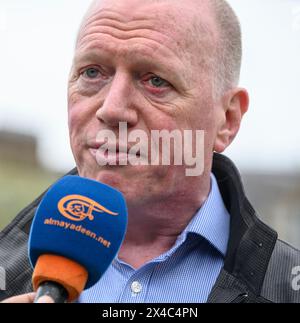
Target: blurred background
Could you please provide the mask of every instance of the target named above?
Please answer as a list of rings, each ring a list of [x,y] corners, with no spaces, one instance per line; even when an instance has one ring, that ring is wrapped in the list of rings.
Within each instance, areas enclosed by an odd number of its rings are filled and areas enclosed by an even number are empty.
[[[66,101],[66,87],[68,75],[71,64],[76,34],[82,17],[89,4],[88,0],[0,0],[0,230],[7,225],[12,218],[62,174],[74,167],[74,163],[68,141]],[[235,161],[241,171],[247,193],[252,203],[258,211],[262,219],[278,231],[281,238],[300,248],[300,132],[299,128],[300,108],[300,0],[229,0],[240,18],[243,30],[244,54],[241,85],[249,90],[251,102],[250,109],[244,120],[243,126],[237,138],[226,154]]]

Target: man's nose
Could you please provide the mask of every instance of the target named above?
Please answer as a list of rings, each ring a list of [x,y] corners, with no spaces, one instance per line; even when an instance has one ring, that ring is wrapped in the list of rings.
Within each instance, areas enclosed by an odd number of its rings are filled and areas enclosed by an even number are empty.
[[[134,98],[134,93],[132,81],[129,76],[124,73],[116,73],[104,100],[102,105],[99,108],[96,113],[97,118],[101,121],[107,125],[111,127],[118,127],[120,122],[127,122],[128,126],[133,126],[137,123],[138,119],[137,112],[133,104]]]

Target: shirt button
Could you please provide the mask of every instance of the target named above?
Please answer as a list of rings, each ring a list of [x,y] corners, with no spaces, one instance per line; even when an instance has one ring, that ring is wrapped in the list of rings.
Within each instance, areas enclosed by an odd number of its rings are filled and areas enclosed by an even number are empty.
[[[132,292],[136,294],[139,294],[142,290],[142,285],[138,282],[136,281],[132,283],[131,288]]]

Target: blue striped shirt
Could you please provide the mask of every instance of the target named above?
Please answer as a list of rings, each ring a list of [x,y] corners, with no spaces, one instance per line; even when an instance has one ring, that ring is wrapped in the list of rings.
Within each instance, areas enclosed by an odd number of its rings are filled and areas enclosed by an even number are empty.
[[[116,258],[98,283],[90,289],[83,292],[78,301],[82,303],[202,303],[206,302],[213,286],[224,264],[224,258],[226,253],[229,236],[230,217],[224,205],[215,177],[211,174],[211,190],[207,199],[184,231],[179,235],[175,244],[170,250],[136,270],[129,265]]]

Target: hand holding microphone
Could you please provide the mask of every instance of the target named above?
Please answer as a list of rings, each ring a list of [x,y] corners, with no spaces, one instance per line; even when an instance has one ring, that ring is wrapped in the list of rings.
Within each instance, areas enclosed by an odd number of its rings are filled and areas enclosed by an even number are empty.
[[[34,269],[33,280],[33,287],[37,292],[35,302],[43,296],[50,296],[55,303],[71,302],[76,300],[84,289],[90,288],[98,282],[117,254],[125,236],[127,224],[127,210],[125,200],[120,192],[104,184],[76,176],[67,176],[60,180],[46,193],[37,210],[31,229],[29,241],[29,258]]]

